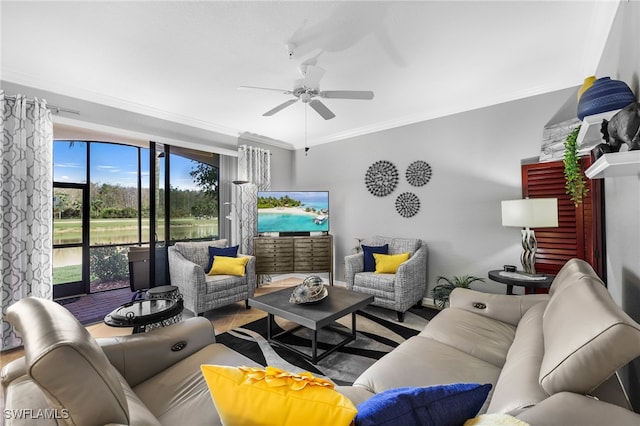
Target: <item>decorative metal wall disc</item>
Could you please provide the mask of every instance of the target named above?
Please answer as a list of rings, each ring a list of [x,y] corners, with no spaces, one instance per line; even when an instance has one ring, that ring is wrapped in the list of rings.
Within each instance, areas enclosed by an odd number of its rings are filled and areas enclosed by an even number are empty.
[[[411,163],[408,167],[406,171],[406,178],[409,184],[419,187],[424,185],[429,182],[432,175],[432,170],[429,164],[423,161],[418,160]]]
[[[382,197],[388,195],[395,190],[399,180],[399,174],[397,168],[391,162],[384,160],[373,163],[367,170],[365,177],[365,183],[368,189],[373,195]]]
[[[420,206],[420,201],[418,197],[414,193],[408,192],[404,192],[397,197],[395,203],[397,212],[402,216],[407,218],[416,215],[419,210]]]

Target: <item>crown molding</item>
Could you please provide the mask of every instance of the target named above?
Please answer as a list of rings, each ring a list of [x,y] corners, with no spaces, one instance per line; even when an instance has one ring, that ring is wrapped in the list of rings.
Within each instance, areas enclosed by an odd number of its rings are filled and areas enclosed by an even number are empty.
[[[270,138],[262,135],[248,132],[242,132],[238,134],[239,139],[247,140],[272,146],[284,149],[291,150],[295,150],[295,146],[293,144],[279,140]],[[239,140],[239,145],[241,141]]]
[[[11,69],[4,68],[2,71],[2,80],[8,82],[78,99],[79,100],[98,104],[160,119],[229,136],[236,137],[241,130],[227,127],[203,120],[197,119],[163,110],[139,103],[98,93],[66,84],[57,84],[47,80],[34,77],[23,73],[17,72]]]
[[[447,109],[438,109],[437,112],[429,111],[425,111],[418,113],[404,116],[367,126],[358,127],[348,131],[333,134],[326,137],[318,138],[308,141],[310,146],[326,144],[327,143],[336,142],[365,135],[384,131],[417,123],[480,109],[489,107],[508,102],[516,101],[530,97],[549,93],[570,88],[575,86],[575,81],[571,81],[569,85],[542,85],[526,89],[514,94],[503,94],[489,98],[486,98],[478,102],[472,102],[464,104],[460,103],[455,107]]]

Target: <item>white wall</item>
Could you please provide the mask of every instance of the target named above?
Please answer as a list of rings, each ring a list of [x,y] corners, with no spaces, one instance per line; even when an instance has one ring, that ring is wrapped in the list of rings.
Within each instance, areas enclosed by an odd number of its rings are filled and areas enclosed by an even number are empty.
[[[427,242],[429,249],[428,286],[432,288],[438,276],[473,275],[486,278],[488,270],[500,268],[505,264],[519,264],[520,244],[520,229],[502,227],[500,200],[521,198],[521,159],[539,156],[543,126],[573,92],[574,88],[539,96],[323,145],[312,147],[306,157],[302,149],[295,152],[293,179],[295,190],[326,189],[330,191],[331,232],[335,238],[336,279],[344,280],[344,257],[356,244],[356,239],[376,235],[420,238]],[[368,166],[379,160],[389,160],[399,169],[400,185],[390,196],[374,197],[365,187],[364,179]],[[423,187],[411,187],[405,179],[405,169],[414,160],[427,161],[433,170],[431,181]],[[412,218],[403,218],[395,210],[395,198],[404,191],[414,192],[421,200],[420,212]],[[503,284],[487,283],[476,287],[490,292],[505,293]]]
[[[635,321],[640,322],[640,176],[630,176],[605,179],[606,232],[607,258],[607,286],[614,299]],[[597,72],[598,77],[609,76],[626,82],[634,92],[637,100],[640,94],[640,51],[636,42],[640,39],[640,2],[625,2],[621,4]],[[621,370],[621,377],[636,411],[640,410],[640,358]]]

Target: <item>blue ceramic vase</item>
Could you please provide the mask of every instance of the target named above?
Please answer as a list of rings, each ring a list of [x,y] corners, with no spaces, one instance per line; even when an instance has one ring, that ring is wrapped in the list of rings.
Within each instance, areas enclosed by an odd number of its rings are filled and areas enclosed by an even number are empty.
[[[618,80],[613,80],[609,77],[603,77],[595,81],[582,95],[578,103],[577,116],[581,121],[587,116],[615,110],[623,108],[630,104],[635,102],[635,96],[627,84]]]

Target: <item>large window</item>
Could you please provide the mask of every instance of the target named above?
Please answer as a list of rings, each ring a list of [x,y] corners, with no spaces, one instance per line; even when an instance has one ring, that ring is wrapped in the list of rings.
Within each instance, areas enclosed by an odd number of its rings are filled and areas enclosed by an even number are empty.
[[[160,271],[157,282],[166,283],[166,241],[212,239],[218,237],[218,176],[217,157],[211,154],[182,149],[172,154],[170,148],[151,143],[147,148],[105,142],[55,141],[54,146],[54,258],[54,296],[59,297],[80,293],[93,292],[129,286],[128,250],[132,245],[154,247],[157,254],[156,272]]]

